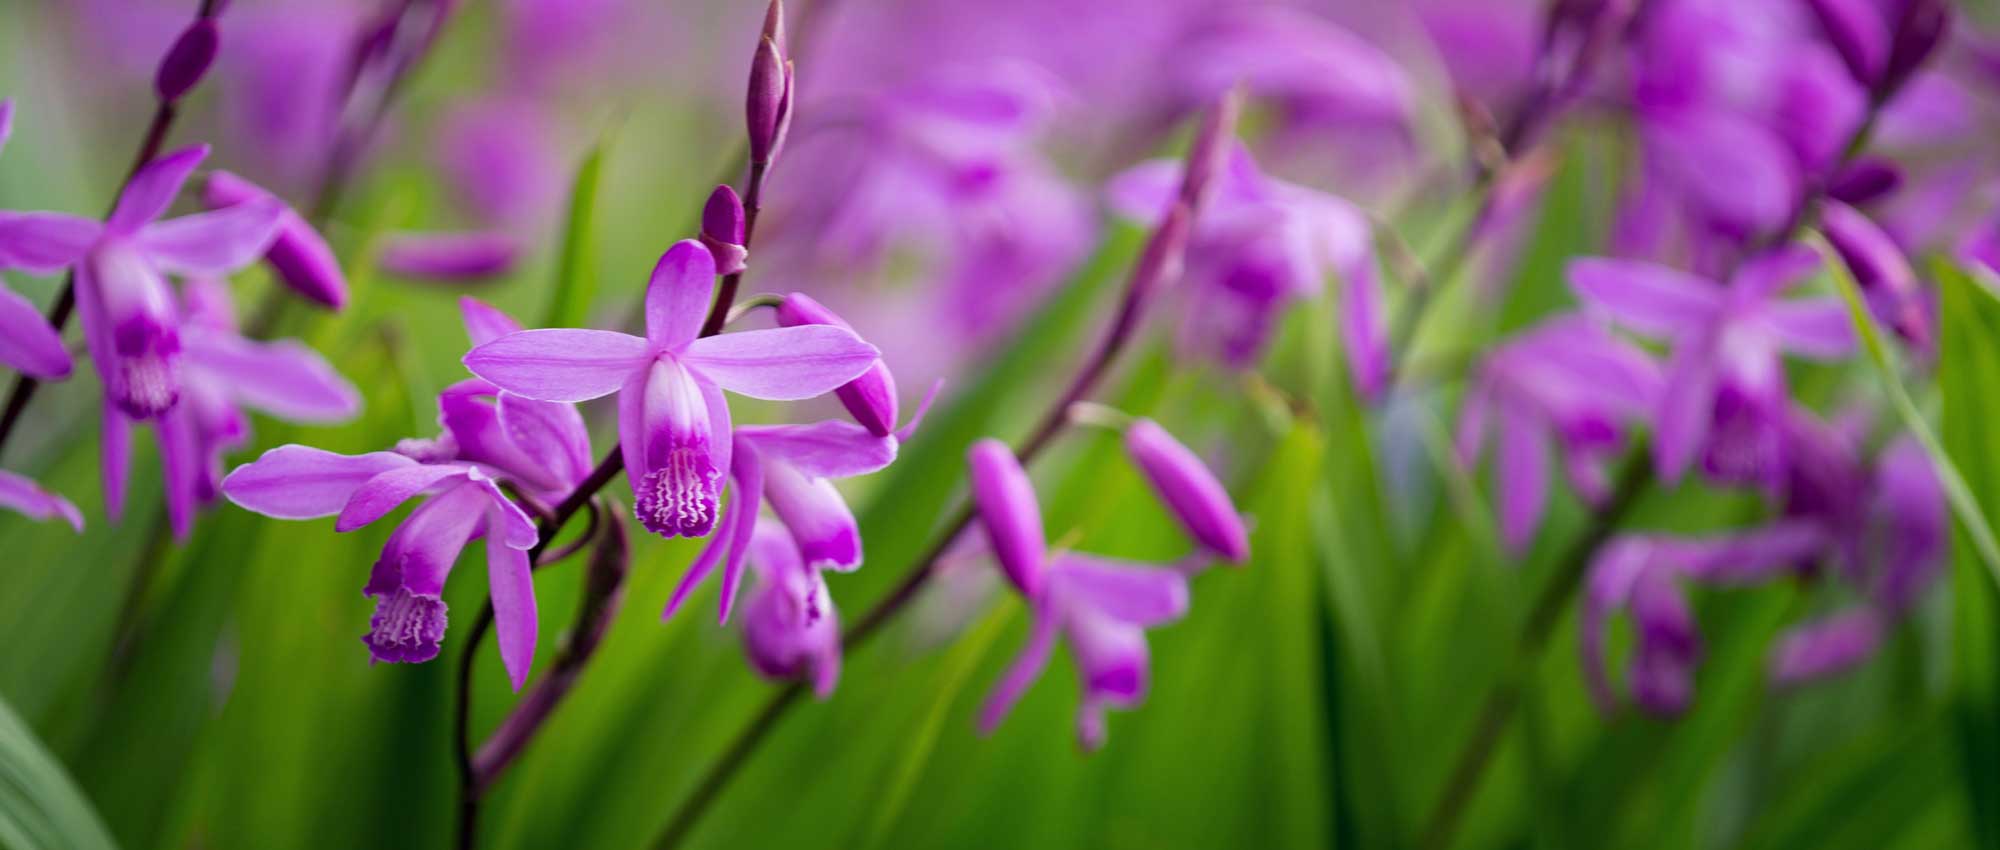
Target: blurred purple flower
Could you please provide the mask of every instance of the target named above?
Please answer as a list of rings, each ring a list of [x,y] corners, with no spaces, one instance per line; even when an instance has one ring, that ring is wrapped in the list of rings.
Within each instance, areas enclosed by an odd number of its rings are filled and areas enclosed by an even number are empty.
[[[64,518],[79,534],[83,529],[84,521],[76,506],[64,497],[43,488],[33,480],[13,473],[0,470],[0,506],[33,519],[41,520],[56,517]]]
[[[1821,552],[1828,541],[1816,524],[1790,522],[1713,537],[1675,537],[1660,535],[1630,535],[1611,540],[1591,563],[1579,635],[1584,671],[1593,696],[1605,712],[1613,711],[1620,701],[1608,674],[1604,649],[1609,618],[1622,607],[1631,611],[1636,633],[1634,653],[1628,667],[1627,687],[1640,707],[1659,716],[1682,713],[1693,698],[1693,674],[1703,652],[1697,625],[1681,589],[1683,581],[1714,585],[1736,585],[1765,580]]]
[[[1476,465],[1491,431],[1497,432],[1498,503],[1503,542],[1517,556],[1532,542],[1545,514],[1548,501],[1549,442],[1554,439],[1572,486],[1587,503],[1600,504],[1609,494],[1603,463],[1623,449],[1625,421],[1644,417],[1658,402],[1662,381],[1657,364],[1645,353],[1579,315],[1555,317],[1517,336],[1491,353],[1480,366],[1461,408],[1456,444],[1461,464]]]
[[[474,231],[459,233],[399,233],[386,238],[378,262],[383,269],[399,276],[420,280],[462,283],[489,279],[509,273],[518,259],[519,247],[515,239],[503,233]]]
[[[1849,269],[1874,316],[1919,350],[1930,350],[1934,343],[1929,299],[1902,248],[1868,216],[1842,202],[1829,199],[1819,209],[1821,229]]]
[[[441,597],[448,576],[464,546],[475,537],[486,536],[489,586],[502,658],[516,691],[525,683],[537,640],[537,617],[528,552],[539,539],[533,521],[504,495],[493,479],[477,465],[454,462],[425,463],[390,451],[350,456],[289,444],[269,451],[256,461],[238,468],[223,481],[223,491],[232,501],[249,510],[279,519],[307,519],[338,515],[336,531],[350,531],[378,520],[415,495],[429,495],[390,536],[363,592],[378,600],[370,631],[363,639],[375,661],[420,663],[437,656],[446,625],[446,605]]]
[[[1359,209],[1337,197],[1262,175],[1248,151],[1238,146],[1232,149],[1209,202],[1196,223],[1184,275],[1190,283],[1182,344],[1193,350],[1214,355],[1233,368],[1250,368],[1260,356],[1284,308],[1318,293],[1328,272],[1341,275],[1342,336],[1357,389],[1368,398],[1384,389],[1389,365],[1380,290],[1368,220]],[[1159,159],[1136,167],[1114,178],[1106,189],[1112,209],[1129,218],[1155,222],[1179,191],[1181,164]]]
[[[775,679],[806,678],[821,699],[831,694],[838,680],[841,662],[841,645],[838,617],[820,571],[802,560],[794,540],[782,524],[758,519],[749,542],[749,561],[758,578],[746,607],[743,629],[744,649],[753,666],[763,675]]]
[[[1033,623],[1029,642],[981,707],[981,732],[991,733],[1044,670],[1058,633],[1064,636],[1077,665],[1083,693],[1077,721],[1079,742],[1087,751],[1098,748],[1105,738],[1104,711],[1107,707],[1131,708],[1144,699],[1150,667],[1144,629],[1176,620],[1188,610],[1187,578],[1179,571],[1068,552],[1049,552],[1040,537],[1041,521],[1032,486],[1009,448],[996,440],[975,443],[969,454],[975,499],[996,555],[1011,582],[1032,607]]]
[[[0,280],[0,363],[40,379],[59,380],[67,378],[74,367],[61,338],[32,302],[9,289]],[[0,210],[0,269],[22,269],[36,273],[49,273],[74,260],[74,247],[84,227],[66,216],[42,213],[22,213]],[[0,98],[0,151],[4,148],[12,127],[13,100]]]
[[[503,390],[543,401],[577,402],[617,392],[622,452],[634,493],[636,515],[648,529],[663,536],[705,536],[715,529],[722,474],[730,468],[731,427],[722,389],[771,400],[797,400],[828,392],[863,373],[879,354],[848,330],[826,325],[772,329],[696,338],[710,302],[715,268],[708,250],[695,240],[682,240],[665,253],[654,270],[647,294],[645,338],[604,330],[548,329],[522,331],[476,347],[463,359],[469,370]]]
[[[512,233],[527,234],[539,233],[551,222],[552,211],[560,209],[564,181],[561,148],[551,129],[560,124],[537,102],[521,97],[498,95],[456,106],[440,126],[435,159],[453,200],[483,225]]]
[[[1674,347],[1655,419],[1654,458],[1660,476],[1670,482],[1677,481],[1698,452],[1703,452],[1704,470],[1718,481],[1763,484],[1775,492],[1783,484],[1783,421],[1789,403],[1780,353],[1835,360],[1851,352],[1855,337],[1844,306],[1834,297],[1785,300],[1778,298],[1789,285],[1818,267],[1817,255],[1803,248],[1783,247],[1745,261],[1727,285],[1651,263],[1591,258],[1573,261],[1567,271],[1572,288],[1588,306],[1643,334],[1672,340]]]

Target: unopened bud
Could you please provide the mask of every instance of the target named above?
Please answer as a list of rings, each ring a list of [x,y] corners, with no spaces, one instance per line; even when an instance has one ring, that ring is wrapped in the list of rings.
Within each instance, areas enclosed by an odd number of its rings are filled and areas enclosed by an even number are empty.
[[[201,81],[212,65],[219,47],[219,32],[212,18],[203,17],[197,19],[182,33],[169,50],[158,69],[155,81],[156,93],[164,103],[175,103]]]
[[[878,358],[863,374],[835,390],[836,396],[854,419],[878,438],[894,433],[899,413],[895,381],[885,363]],[[842,318],[810,297],[800,293],[791,293],[777,307],[777,321],[781,326],[830,325],[852,329]]]
[[[715,258],[717,274],[726,275],[740,273],[745,269],[748,251],[744,243],[746,238],[745,211],[739,196],[729,185],[717,185],[706,202],[703,210],[700,240]]]
[[[789,68],[777,43],[768,36],[761,39],[753,59],[746,97],[746,121],[749,140],[750,162],[757,164],[768,164],[774,157],[787,121],[791,86]]]

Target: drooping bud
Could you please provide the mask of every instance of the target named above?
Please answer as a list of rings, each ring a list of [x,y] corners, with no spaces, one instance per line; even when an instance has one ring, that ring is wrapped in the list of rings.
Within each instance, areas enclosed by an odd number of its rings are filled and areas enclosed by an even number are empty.
[[[1151,420],[1139,418],[1125,430],[1125,443],[1128,454],[1187,533],[1204,547],[1233,562],[1242,562],[1249,554],[1247,531],[1226,490],[1196,454]]]
[[[899,412],[895,381],[885,362],[878,358],[862,375],[836,389],[835,394],[856,422],[878,437],[888,436],[894,432]],[[800,293],[791,293],[781,302],[776,311],[777,322],[784,327],[807,325],[831,325],[852,330],[851,326],[835,313],[810,297]]]
[[[196,19],[178,38],[168,51],[157,71],[155,81],[156,93],[162,102],[170,104],[175,103],[201,81],[212,65],[219,49],[219,32],[212,18],[202,17]]]
[[[782,3],[778,0],[772,0],[751,66],[746,103],[746,117],[749,141],[750,162],[757,165],[767,165],[774,159],[789,123],[790,102],[792,93],[792,67],[785,53]]]
[[[1199,209],[1204,202],[1214,178],[1223,172],[1236,138],[1236,125],[1241,109],[1243,96],[1240,87],[1229,91],[1206,113],[1191,145],[1180,191],[1180,198],[1192,208]]]
[[[1000,441],[988,438],[975,443],[968,452],[973,497],[996,559],[1011,582],[1023,595],[1032,598],[1040,593],[1046,547],[1041,518],[1032,483],[1011,449]]]
[[[1864,157],[1853,161],[1838,171],[1829,183],[1828,196],[1852,206],[1860,206],[1894,193],[1902,184],[1902,173],[1893,163],[1879,157]]]
[[[717,186],[706,201],[703,212],[700,240],[715,258],[717,274],[724,275],[740,273],[745,269],[748,253],[745,243],[745,212],[740,197],[727,183]]]
[[[302,297],[335,310],[343,308],[348,297],[346,280],[333,251],[322,236],[291,208],[286,207],[280,218],[278,234],[265,254],[265,259],[283,282]],[[210,174],[203,191],[203,203],[212,208],[228,207],[271,196],[269,192],[246,180],[227,171],[218,170]]]

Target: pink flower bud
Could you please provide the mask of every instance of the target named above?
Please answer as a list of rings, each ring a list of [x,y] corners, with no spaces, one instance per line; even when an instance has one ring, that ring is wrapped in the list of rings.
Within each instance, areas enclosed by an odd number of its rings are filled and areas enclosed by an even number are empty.
[[[709,197],[704,207],[700,240],[715,258],[717,273],[723,275],[740,273],[745,269],[748,253],[745,243],[745,213],[743,205],[737,194],[730,186],[723,184],[716,187]]]
[[[1249,547],[1246,529],[1226,490],[1196,454],[1151,420],[1141,419],[1132,423],[1125,432],[1127,452],[1159,496],[1190,536],[1206,548],[1234,562],[1240,562],[1248,557]]]
[[[772,161],[787,126],[791,88],[789,67],[777,43],[769,37],[763,37],[754,56],[749,79],[746,103],[746,120],[749,142],[750,162],[763,165]]]
[[[973,497],[994,554],[1006,576],[1025,597],[1036,597],[1041,589],[1045,544],[1042,522],[1032,484],[1010,447],[995,439],[984,439],[974,444],[968,452]]]
[[[835,394],[854,419],[876,437],[888,436],[894,431],[899,413],[895,381],[885,363],[878,358],[862,375],[835,390]],[[852,329],[841,317],[804,294],[792,293],[777,308],[777,321],[781,326],[828,325]]]

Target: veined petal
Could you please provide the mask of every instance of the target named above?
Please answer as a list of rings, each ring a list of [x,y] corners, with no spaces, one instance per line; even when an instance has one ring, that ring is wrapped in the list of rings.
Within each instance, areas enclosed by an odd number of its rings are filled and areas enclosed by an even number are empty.
[[[739,501],[736,518],[729,532],[729,550],[723,565],[722,585],[719,602],[719,623],[726,625],[729,620],[740,583],[750,540],[757,522],[757,501],[747,498]],[[746,452],[745,462],[741,466],[738,484],[746,494],[753,494],[764,490],[763,474],[765,468],[757,461],[754,452]]]
[[[647,342],[642,338],[611,331],[576,329],[535,329],[512,334],[474,348],[462,360],[467,369],[504,390],[538,400],[564,402],[586,401],[615,391],[653,358]]]
[[[495,630],[500,653],[514,690],[519,691],[525,684],[533,661],[538,635],[538,619],[530,563],[525,551],[503,544],[493,529],[510,522],[498,505],[489,512],[487,542],[489,591],[494,613]]]
[[[651,532],[665,536],[703,537],[714,529],[722,474],[727,467],[720,465],[715,443],[729,438],[726,433],[716,433],[702,388],[691,373],[670,358],[653,362],[640,395],[638,465],[626,470],[634,488],[636,514]]]
[[[139,170],[125,186],[107,223],[111,231],[118,234],[130,234],[158,218],[172,203],[190,174],[208,156],[208,145],[193,145],[169,153],[154,160]]]
[[[104,227],[96,221],[63,214],[42,212],[20,213],[0,210],[0,268],[16,268],[35,274],[48,274],[75,263],[99,237]]]
[[[462,317],[471,344],[476,347],[492,342],[508,335],[522,331],[522,326],[507,314],[476,298],[465,296],[460,299],[459,304]]]
[[[35,305],[19,294],[0,285],[0,363],[32,376],[47,380],[60,380],[68,377],[74,367],[58,333],[49,325]]]
[[[1769,305],[1762,311],[1761,319],[1777,336],[1786,350],[1800,355],[1821,359],[1840,359],[1854,353],[1857,339],[1852,321],[1844,304],[1834,298],[1817,298],[1775,302]]]
[[[475,468],[468,472],[468,480],[485,495],[490,503],[486,531],[489,541],[498,540],[510,548],[525,551],[533,549],[539,541],[539,530],[533,520],[501,490],[493,479]]]
[[[787,462],[774,461],[764,465],[764,492],[777,516],[791,532],[805,561],[815,568],[825,567],[844,572],[856,569],[862,564],[862,543],[858,526],[844,499],[831,481],[825,478],[809,477]]]
[[[0,505],[33,519],[64,518],[79,534],[83,529],[84,523],[81,514],[73,503],[59,495],[44,489],[36,482],[23,476],[0,470]]]
[[[729,391],[767,400],[797,400],[822,395],[861,375],[879,357],[879,351],[846,329],[828,325],[810,325],[733,333],[698,339],[688,344],[680,359],[687,367]]]
[[[1028,643],[981,706],[979,727],[982,734],[990,734],[1011,710],[1025,692],[1043,672],[1051,654],[1058,625],[1054,615],[1045,604],[1035,603],[1034,608],[1032,629]]]
[[[1064,598],[1064,604],[1083,603],[1105,616],[1132,625],[1148,627],[1176,620],[1188,611],[1189,595],[1186,576],[1180,571],[1167,567],[1062,551],[1052,556],[1048,576],[1050,593]]]
[[[737,437],[754,446],[763,457],[789,464],[806,476],[822,478],[842,478],[871,473],[887,467],[896,458],[899,444],[896,439],[876,436],[865,427],[852,422],[837,420],[826,420],[810,424],[745,426],[736,429]]]
[[[1592,258],[1571,261],[1567,275],[1573,290],[1587,303],[1610,314],[1617,321],[1643,333],[1666,336],[1687,332],[1713,322],[1722,305],[1723,289],[1712,282],[1690,274],[1648,262]]]
[[[716,273],[714,258],[706,246],[695,239],[678,241],[665,252],[652,271],[646,297],[646,325],[648,342],[659,349],[676,347],[695,339],[705,319],[712,297]]]
[[[333,369],[319,353],[294,340],[260,343],[226,332],[190,333],[183,336],[189,365],[200,372],[202,378],[222,388],[246,405],[298,422],[343,422],[353,417],[361,409],[361,399],[355,387]]]
[[[276,236],[285,206],[274,198],[263,198],[204,213],[200,213],[145,225],[134,235],[134,241],[162,270],[183,275],[226,275],[251,265],[268,250]]]
[[[334,529],[339,532],[347,532],[367,525],[392,511],[404,501],[450,479],[465,479],[471,467],[453,464],[423,464],[393,468],[377,474],[355,489],[340,512]]]

